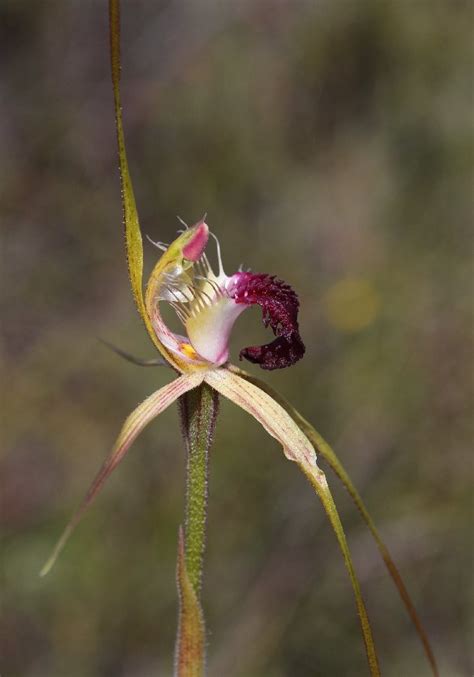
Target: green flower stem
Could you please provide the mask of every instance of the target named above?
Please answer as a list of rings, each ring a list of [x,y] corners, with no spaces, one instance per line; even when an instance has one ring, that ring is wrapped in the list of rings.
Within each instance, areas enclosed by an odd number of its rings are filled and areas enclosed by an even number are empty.
[[[185,521],[185,530],[180,529],[177,568],[177,582],[179,598],[178,624],[175,651],[175,677],[202,677],[205,672],[205,654],[206,640],[205,623],[200,601],[206,533],[208,489],[209,455],[215,429],[218,407],[218,394],[205,383],[183,395],[179,400],[181,424],[187,452]]]
[[[218,408],[218,394],[206,384],[202,385],[187,393],[180,399],[180,409],[182,429],[187,453],[186,484],[185,523],[184,537],[185,543],[185,559],[188,576],[197,596],[199,597],[202,582],[203,562],[206,534],[208,489],[209,453],[214,434]]]

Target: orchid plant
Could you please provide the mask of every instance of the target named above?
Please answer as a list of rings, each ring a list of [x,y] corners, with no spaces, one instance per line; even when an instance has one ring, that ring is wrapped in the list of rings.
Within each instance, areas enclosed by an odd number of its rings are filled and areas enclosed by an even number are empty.
[[[152,342],[162,357],[139,364],[167,364],[178,374],[175,379],[148,397],[127,418],[113,448],[65,530],[41,573],[46,574],[51,568],[72,532],[108,477],[121,461],[141,431],[170,405],[178,401],[188,457],[185,530],[179,533],[177,572],[179,599],[179,619],[176,649],[176,675],[183,677],[203,675],[205,667],[205,626],[200,600],[206,517],[208,452],[212,441],[218,409],[218,396],[222,395],[250,414],[280,443],[286,458],[296,464],[307,478],[321,502],[336,536],[352,585],[371,675],[380,675],[379,666],[369,621],[343,528],[324,473],[317,465],[317,452],[327,462],[343,482],[369,528],[417,631],[434,675],[438,672],[432,649],[403,581],[360,496],[336,454],[311,425],[280,395],[259,379],[229,363],[229,338],[235,321],[248,306],[257,305],[262,309],[264,325],[273,329],[275,339],[266,345],[245,347],[239,356],[267,370],[281,369],[292,365],[303,357],[305,350],[298,328],[298,297],[290,286],[275,276],[239,271],[229,277],[224,271],[218,238],[209,229],[204,217],[191,227],[185,226],[173,244],[153,243],[162,252],[143,291],[143,252],[142,239],[125,147],[120,97],[120,24],[118,0],[109,0],[112,75],[128,267],[132,290],[138,310]],[[166,324],[161,313],[162,303],[170,304],[183,326],[182,334],[175,333]],[[214,271],[206,252],[210,235],[215,241],[218,267]],[[137,360],[117,349],[124,357]]]

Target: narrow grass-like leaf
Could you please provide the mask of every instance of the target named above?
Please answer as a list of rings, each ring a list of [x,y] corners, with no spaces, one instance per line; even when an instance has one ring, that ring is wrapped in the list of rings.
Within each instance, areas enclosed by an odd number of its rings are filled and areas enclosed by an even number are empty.
[[[376,677],[380,674],[376,652],[368,617],[342,526],[324,474],[318,467],[313,446],[299,427],[281,405],[260,388],[232,371],[223,368],[206,374],[205,381],[223,395],[248,412],[261,423],[268,433],[280,442],[287,458],[297,463],[311,483],[323,505],[337,538],[348,571],[356,602],[370,670],[372,677]]]
[[[232,365],[231,370],[263,390],[276,400],[285,409],[311,442],[319,455],[323,457],[342,481],[362,516],[374,539],[389,573],[396,587],[419,636],[434,676],[439,677],[438,666],[426,632],[423,626],[403,580],[364,503],[343,465],[336,454],[330,446],[316,430],[283,396],[261,380]]]
[[[155,418],[187,391],[199,385],[202,380],[202,376],[198,374],[194,374],[179,377],[150,396],[133,411],[126,420],[114,446],[95,478],[82,502],[68,524],[48,560],[39,574],[43,577],[50,571],[61,551],[85,512],[96,496],[109,476],[123,458],[134,441],[143,429]]]
[[[186,564],[183,532],[180,528],[178,546],[177,575],[177,583],[179,599],[178,631],[175,652],[175,677],[200,677],[204,674],[205,658],[205,632],[202,612],[198,598],[189,576]]]

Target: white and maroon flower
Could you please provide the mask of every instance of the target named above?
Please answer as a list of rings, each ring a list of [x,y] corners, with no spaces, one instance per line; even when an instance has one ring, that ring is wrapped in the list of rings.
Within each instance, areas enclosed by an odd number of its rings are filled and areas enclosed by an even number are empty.
[[[193,365],[199,368],[217,368],[229,360],[229,339],[235,321],[248,306],[255,305],[261,306],[264,326],[270,326],[276,337],[270,344],[243,348],[240,352],[240,359],[244,358],[268,370],[284,368],[293,364],[303,357],[305,348],[300,336],[297,319],[299,304],[297,295],[289,285],[273,275],[240,271],[230,276],[224,272],[219,244],[216,237],[218,268],[216,275],[205,251],[209,236],[208,225],[202,220],[185,232],[168,248],[160,242],[156,245],[165,251],[151,275],[146,294],[146,305],[157,339],[180,365],[185,360],[188,368]],[[168,302],[175,310],[185,329],[186,337],[170,332],[161,315],[160,305],[162,301]]]
[[[250,380],[250,376],[228,363],[230,333],[237,318],[250,305],[259,305],[262,309],[264,325],[271,327],[276,337],[271,343],[261,346],[251,346],[240,350],[240,357],[260,365],[263,369],[276,369],[292,365],[303,356],[305,349],[298,330],[298,298],[290,286],[273,276],[240,271],[228,277],[223,269],[219,244],[216,237],[218,268],[217,274],[213,271],[205,252],[210,233],[204,219],[183,231],[172,244],[154,243],[163,253],[152,271],[144,295],[142,287],[143,258],[142,241],[137,219],[127,212],[127,207],[133,203],[129,199],[125,212],[128,262],[132,288],[138,309],[153,342],[168,364],[182,375],[154,393],[138,406],[126,420],[112,450],[99,471],[83,501],[67,526],[42,572],[49,571],[76,525],[111,473],[121,461],[140,432],[166,408],[184,394],[205,382],[222,395],[233,401],[259,421],[269,434],[280,442],[287,458],[297,463],[321,492],[326,490],[325,474],[317,467],[315,448],[282,405]],[[172,306],[183,325],[186,335],[177,334],[168,327],[161,314],[161,305],[164,301]]]

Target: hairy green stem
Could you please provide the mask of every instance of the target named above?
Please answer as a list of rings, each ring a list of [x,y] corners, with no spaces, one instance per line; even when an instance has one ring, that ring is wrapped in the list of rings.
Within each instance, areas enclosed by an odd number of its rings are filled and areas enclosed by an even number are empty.
[[[188,576],[197,595],[199,595],[202,582],[203,562],[206,534],[208,489],[209,453],[214,434],[218,407],[218,394],[205,383],[186,394],[180,399],[181,422],[187,453],[185,522],[184,536],[185,542],[185,557]]]
[[[218,394],[206,384],[202,384],[179,399],[179,405],[182,430],[187,453],[185,519],[184,537],[181,529],[178,553],[177,580],[179,599],[179,614],[175,658],[175,677],[202,677],[205,669],[205,625],[200,600],[203,572],[203,561],[205,548],[207,517],[209,454],[214,434],[218,409]]]

